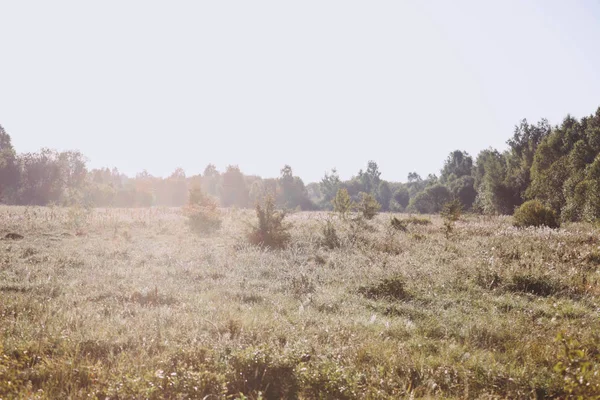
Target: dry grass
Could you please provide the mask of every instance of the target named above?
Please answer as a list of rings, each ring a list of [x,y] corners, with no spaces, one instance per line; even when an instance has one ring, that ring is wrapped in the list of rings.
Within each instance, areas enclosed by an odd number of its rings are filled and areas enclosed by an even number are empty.
[[[390,216],[382,214],[367,222],[334,220],[337,246],[323,246],[324,213],[295,213],[285,218],[292,224],[290,245],[284,250],[266,250],[247,244],[245,237],[246,224],[256,218],[251,210],[223,210],[223,228],[212,237],[200,237],[191,233],[178,209],[94,210],[4,207],[0,209],[0,393],[0,398],[237,398],[240,394],[257,399],[259,390],[265,398],[492,398],[565,397],[563,377],[552,369],[562,354],[555,338],[561,332],[591,349],[599,343],[596,332],[600,332],[599,306],[598,231],[592,225],[572,224],[557,230],[512,228],[510,218],[464,216],[455,226],[452,237],[444,237],[442,220],[435,216],[428,225],[409,224],[407,233],[390,229]],[[10,239],[9,232],[25,236],[21,240]]]

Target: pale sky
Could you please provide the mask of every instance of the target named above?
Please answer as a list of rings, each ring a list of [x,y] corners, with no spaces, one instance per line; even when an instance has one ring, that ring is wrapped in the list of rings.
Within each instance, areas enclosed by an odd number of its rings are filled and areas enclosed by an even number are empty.
[[[568,113],[580,117],[594,113],[600,104],[600,2],[592,0],[404,1],[190,1],[20,1],[0,0],[0,123],[8,131],[18,152],[36,151],[42,147],[81,150],[89,159],[88,167],[115,166],[131,176],[144,169],[156,176],[166,176],[179,166],[189,175],[200,172],[211,162],[222,171],[229,164],[238,164],[244,173],[272,177],[287,163],[306,183],[319,180],[326,170],[336,167],[344,180],[351,177],[371,159],[379,164],[384,179],[405,181],[408,172],[437,173],[450,150],[464,149],[474,156],[489,145],[501,149],[522,117],[534,122],[545,116],[554,125]]]

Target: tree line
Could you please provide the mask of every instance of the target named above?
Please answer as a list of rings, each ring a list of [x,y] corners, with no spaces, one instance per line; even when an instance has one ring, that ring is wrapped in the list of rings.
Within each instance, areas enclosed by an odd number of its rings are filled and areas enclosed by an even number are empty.
[[[279,178],[264,178],[243,174],[238,166],[231,165],[221,172],[212,164],[207,165],[202,174],[188,176],[179,167],[167,178],[155,177],[144,171],[131,178],[115,169],[87,169],[85,157],[78,151],[57,152],[46,148],[34,153],[17,154],[13,147],[9,135],[0,125],[0,202],[7,204],[32,205],[81,205],[93,207],[125,207],[182,206],[187,203],[190,189],[198,186],[205,193],[215,198],[222,207],[250,208],[268,194],[273,197],[277,206],[284,209],[315,210],[330,210],[339,189],[345,189],[352,200],[358,202],[364,192],[373,196],[381,206],[382,211],[402,211],[418,213],[437,213],[451,200],[459,200],[464,210],[489,214],[512,214],[516,207],[528,200],[538,200],[550,207],[565,221],[596,220],[600,215],[600,107],[595,114],[578,119],[568,115],[560,125],[552,126],[544,119],[533,125],[524,120],[517,124],[504,152],[489,148],[480,152],[475,159],[465,151],[456,150],[450,153],[444,162],[439,174],[431,174],[424,178],[415,172],[408,173],[407,182],[392,182],[381,179],[381,172],[376,162],[372,161],[349,180],[342,180],[334,168],[319,181],[305,185],[288,164],[282,167]]]

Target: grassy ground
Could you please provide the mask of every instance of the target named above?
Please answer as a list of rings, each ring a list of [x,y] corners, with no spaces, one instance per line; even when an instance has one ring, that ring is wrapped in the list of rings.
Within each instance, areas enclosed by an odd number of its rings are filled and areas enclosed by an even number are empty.
[[[439,217],[431,217],[431,225],[409,224],[407,233],[390,229],[390,215],[381,214],[365,224],[333,219],[340,246],[330,249],[322,239],[326,213],[295,213],[285,218],[291,225],[292,244],[286,250],[268,251],[248,245],[245,238],[247,223],[255,218],[251,211],[225,210],[222,230],[207,238],[191,234],[179,210],[155,209],[131,210],[94,210],[0,207],[0,236],[15,232],[25,237],[0,240],[0,398],[245,398],[295,398],[521,398],[566,397],[579,359],[590,361],[590,369],[594,371],[600,328],[598,296],[600,255],[598,230],[591,225],[573,224],[558,230],[512,228],[510,218],[464,217],[447,233]],[[577,351],[566,356],[566,344]],[[597,377],[582,376],[593,384]],[[559,333],[569,340],[557,341]]]

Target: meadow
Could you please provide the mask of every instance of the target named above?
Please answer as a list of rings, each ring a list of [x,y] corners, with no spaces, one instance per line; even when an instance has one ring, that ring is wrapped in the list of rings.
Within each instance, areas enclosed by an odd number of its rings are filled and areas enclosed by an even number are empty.
[[[599,382],[600,290],[600,238],[597,226],[584,223],[564,224],[560,229],[512,227],[512,218],[464,215],[449,228],[439,216],[414,217],[395,213],[407,229],[395,229],[390,223],[391,214],[378,214],[372,221],[344,219],[321,212],[298,212],[286,216],[292,241],[285,249],[273,250],[250,245],[245,234],[256,217],[253,210],[222,209],[222,229],[207,237],[193,234],[179,208],[107,209],[0,207],[0,399],[23,398],[171,399],[388,398],[559,398],[593,393]]]

